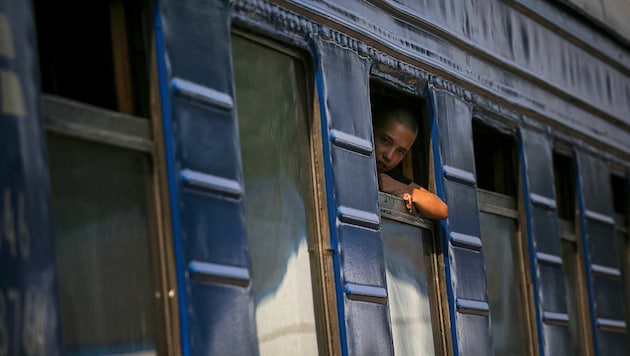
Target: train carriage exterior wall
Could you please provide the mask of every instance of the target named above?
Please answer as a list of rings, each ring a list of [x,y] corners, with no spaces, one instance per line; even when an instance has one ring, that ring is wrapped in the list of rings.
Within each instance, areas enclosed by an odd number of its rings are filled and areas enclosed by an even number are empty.
[[[115,104],[105,108],[50,90],[43,73],[51,66],[38,33],[42,9],[56,6],[54,2],[0,0],[0,267],[0,355],[107,354],[152,355],[243,355],[303,353],[333,355],[397,355],[426,352],[442,355],[501,355],[515,350],[524,355],[629,355],[630,251],[630,29],[623,20],[630,15],[630,7],[621,1],[473,0],[454,1],[366,0],[212,0],[104,1],[109,42],[100,45],[111,50]],[[146,270],[140,315],[151,315],[137,338],[81,334],[81,320],[61,320],[69,314],[62,271],[86,269],[90,283],[99,286],[99,271],[67,263],[68,257],[54,254],[63,233],[55,227],[56,169],[63,136],[123,150],[116,154],[140,157],[146,193]],[[423,106],[426,159],[414,158],[412,165],[422,166],[428,186],[449,205],[449,219],[435,222],[405,212],[402,200],[378,191],[371,116],[374,82]],[[304,148],[304,166],[282,161],[283,177],[250,181],[251,167],[244,147],[255,147],[254,127],[272,130],[271,142],[280,142],[287,133],[260,109],[253,114],[245,109],[243,67],[263,60],[260,54],[290,63],[276,82],[294,88],[281,93],[272,85],[252,80],[248,97],[276,103],[293,90],[277,117],[298,117],[290,130],[303,130],[302,140],[285,144]],[[516,276],[501,287],[519,294],[520,338],[498,330],[501,310],[495,310],[498,260],[487,237],[489,220],[514,230],[491,230],[506,239]],[[479,126],[513,141],[514,194],[489,191],[479,165]],[[393,311],[391,295],[407,283],[422,291],[429,322],[425,347],[401,339],[420,329],[405,326],[406,314]],[[423,249],[415,266],[425,280],[405,279],[392,266],[387,234],[396,226],[414,233]],[[247,210],[252,201],[286,219],[280,228],[259,227],[296,236],[252,242],[257,228]],[[265,299],[302,288],[304,279],[312,292],[300,293],[290,318],[278,304],[265,310],[268,319],[256,312]],[[123,305],[130,296],[85,294],[88,305]],[[128,66],[140,51],[146,57],[144,83]],[[146,109],[142,109],[126,91],[142,91]],[[278,192],[269,202],[254,187],[266,187]],[[147,33],[133,40],[134,21],[145,25]],[[262,76],[283,70],[250,66]],[[308,350],[300,349],[300,335],[308,335]],[[256,49],[256,56],[243,57],[244,48]],[[101,253],[105,268],[115,268]],[[103,315],[107,325],[120,325]],[[305,214],[293,211],[304,204]],[[130,212],[116,218],[132,219]]]

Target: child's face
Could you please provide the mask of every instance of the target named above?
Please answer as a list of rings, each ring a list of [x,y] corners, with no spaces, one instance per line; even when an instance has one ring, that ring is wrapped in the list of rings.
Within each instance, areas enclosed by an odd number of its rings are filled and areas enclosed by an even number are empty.
[[[387,120],[381,128],[376,128],[374,133],[375,149],[375,155],[378,173],[386,172],[391,170],[399,164],[414,143],[417,133],[397,121],[391,120]]]

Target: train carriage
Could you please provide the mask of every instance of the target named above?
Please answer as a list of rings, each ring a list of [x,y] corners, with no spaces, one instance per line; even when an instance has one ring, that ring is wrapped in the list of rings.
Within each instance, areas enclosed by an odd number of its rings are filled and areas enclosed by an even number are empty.
[[[630,195],[630,30],[626,21],[630,6],[621,1],[533,0],[440,1],[376,0],[180,0],[20,1],[0,0],[0,299],[0,355],[627,355],[630,287],[628,234]],[[418,119],[418,138],[401,164],[402,172],[448,203],[449,217],[435,222],[407,209],[401,197],[379,191],[373,128],[374,112],[385,105],[409,107]]]

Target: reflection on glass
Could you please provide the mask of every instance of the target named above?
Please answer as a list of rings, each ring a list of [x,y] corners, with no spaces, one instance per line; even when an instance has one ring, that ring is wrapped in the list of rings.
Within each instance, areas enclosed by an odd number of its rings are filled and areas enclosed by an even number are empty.
[[[481,232],[483,247],[484,263],[486,272],[488,296],[493,339],[493,348],[496,355],[524,355],[527,349],[525,345],[523,323],[524,319],[521,296],[519,292],[519,279],[516,261],[517,256],[516,239],[516,221],[510,218],[481,212],[480,217]]]
[[[85,141],[50,135],[48,139],[53,208],[62,328],[66,355],[120,354],[131,355],[155,355],[154,339],[153,296],[151,279],[146,180],[149,173],[148,160],[143,154]]]
[[[430,311],[428,283],[428,276],[425,264],[425,254],[423,244],[423,239],[430,239],[430,232],[414,226],[386,219],[383,219],[381,227],[386,267],[387,279],[388,299],[394,345],[395,355],[434,355],[434,347]]]
[[[245,214],[252,268],[253,290],[256,306],[257,329],[261,355],[317,355],[317,348],[309,258],[307,247],[308,221],[312,215],[313,208],[308,125],[302,100],[305,95],[300,63],[292,57],[237,36],[233,36],[233,47],[237,101],[242,160],[245,182]]]

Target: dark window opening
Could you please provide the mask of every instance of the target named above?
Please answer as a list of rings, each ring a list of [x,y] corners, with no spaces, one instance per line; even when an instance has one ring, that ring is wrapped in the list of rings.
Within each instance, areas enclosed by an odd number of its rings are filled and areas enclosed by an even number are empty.
[[[575,176],[572,159],[571,157],[555,152],[554,151],[553,158],[556,196],[557,212],[559,218],[573,223],[575,214]]]
[[[48,2],[41,0],[35,0],[35,9],[42,92],[65,97],[103,108],[145,117],[150,117],[149,85],[151,22],[150,4],[145,1],[128,1],[116,0]]]
[[[628,182],[624,177],[613,174],[611,176],[611,183],[613,196],[614,208],[615,213],[624,217],[628,215]]]
[[[429,155],[430,129],[428,117],[428,110],[424,101],[420,98],[394,89],[378,81],[372,80],[370,84],[372,117],[373,121],[378,115],[398,109],[403,109],[409,111],[416,120],[418,127],[418,134],[412,147],[401,162],[395,169],[404,176],[408,178],[412,181],[426,188],[428,184],[429,172]]]
[[[512,196],[516,196],[516,174],[518,171],[516,165],[518,161],[515,155],[515,140],[511,136],[504,134],[493,128],[477,121],[473,121],[473,136],[476,174],[478,188]]]
[[[620,267],[622,275],[622,282],[624,290],[624,296],[626,301],[630,296],[630,244],[629,240],[630,236],[628,229],[629,221],[628,222],[629,213],[630,197],[628,187],[628,180],[624,175],[611,174],[611,182],[615,215],[616,231],[616,249],[619,254]],[[626,322],[630,324],[630,313],[626,310]]]

